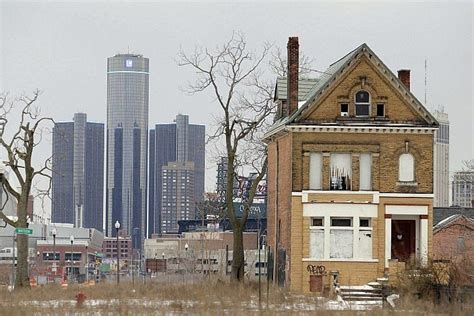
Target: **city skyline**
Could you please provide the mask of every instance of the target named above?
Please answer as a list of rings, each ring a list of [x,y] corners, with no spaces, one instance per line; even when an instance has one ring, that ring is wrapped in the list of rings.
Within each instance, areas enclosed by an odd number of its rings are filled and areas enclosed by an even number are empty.
[[[44,91],[39,101],[43,113],[61,121],[71,119],[71,114],[80,111],[85,112],[95,121],[106,121],[106,82],[104,72],[106,58],[116,52],[139,52],[149,57],[155,70],[150,77],[150,110],[148,124],[171,121],[177,112],[188,113],[196,123],[213,125],[211,119],[218,109],[209,94],[189,96],[182,91],[194,73],[176,65],[176,56],[179,49],[192,50],[195,46],[211,48],[228,40],[233,31],[242,31],[246,36],[250,47],[256,50],[265,42],[270,42],[284,50],[286,38],[293,35],[301,37],[301,51],[313,61],[312,69],[322,71],[336,57],[365,41],[384,57],[385,63],[393,72],[403,67],[412,69],[412,92],[423,102],[425,91],[425,59],[427,63],[427,105],[432,110],[443,104],[450,118],[451,153],[450,162],[450,176],[462,167],[462,160],[472,159],[474,155],[472,142],[465,143],[465,135],[473,135],[472,64],[472,3],[386,3],[382,4],[282,3],[224,3],[207,6],[197,3],[143,3],[139,5],[128,3],[28,3],[3,1],[0,6],[2,21],[2,57],[0,65],[0,88],[16,95],[38,88]],[[214,191],[216,170],[214,158],[207,155],[206,191]],[[36,157],[40,161],[48,156],[48,145],[38,149]],[[318,19],[303,20],[300,12],[318,12]],[[282,15],[286,17],[284,23],[277,22]],[[275,22],[268,28],[268,19]],[[243,15],[246,23],[240,22]],[[361,20],[374,23],[360,23]],[[342,19],[348,23],[338,23]],[[376,20],[377,28],[372,27]]]

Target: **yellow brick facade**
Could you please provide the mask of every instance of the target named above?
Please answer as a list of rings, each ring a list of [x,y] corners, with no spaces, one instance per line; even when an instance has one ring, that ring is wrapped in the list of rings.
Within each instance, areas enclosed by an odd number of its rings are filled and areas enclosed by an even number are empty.
[[[282,264],[277,256],[279,248],[286,252],[285,273],[286,283],[293,292],[309,293],[309,278],[308,265],[324,265],[328,274],[324,279],[324,286],[329,287],[331,283],[330,271],[339,272],[339,283],[345,285],[362,285],[390,273],[390,266],[399,268],[403,265],[389,261],[391,240],[390,222],[407,220],[416,222],[416,253],[421,259],[425,248],[429,257],[432,253],[433,134],[436,126],[410,93],[388,74],[379,60],[370,52],[358,55],[341,70],[341,74],[327,84],[319,95],[315,95],[298,117],[273,136],[267,138],[269,159],[268,184],[268,241],[275,254],[274,272],[278,270],[277,266]],[[358,257],[343,259],[328,258],[327,253],[320,259],[310,258],[311,243],[310,231],[312,216],[321,210],[325,218],[333,218],[323,209],[326,205],[332,210],[344,209],[348,217],[353,216],[353,220],[366,216],[365,209],[370,209],[370,216],[372,258]],[[330,191],[330,173],[331,153],[350,153],[351,163],[351,190],[339,192]],[[361,89],[370,93],[370,116],[361,119],[355,116],[354,94]],[[371,187],[370,191],[360,191],[360,154],[371,154]],[[321,188],[313,191],[310,185],[310,153],[321,153]],[[400,168],[399,157],[405,153],[411,154],[414,159],[414,181],[407,183],[399,179]],[[341,117],[340,103],[349,104],[349,117]],[[384,118],[376,117],[377,104],[384,104],[385,114]],[[325,239],[331,227],[324,226]],[[354,240],[354,249],[359,250],[359,245]],[[359,226],[352,231],[359,232]]]

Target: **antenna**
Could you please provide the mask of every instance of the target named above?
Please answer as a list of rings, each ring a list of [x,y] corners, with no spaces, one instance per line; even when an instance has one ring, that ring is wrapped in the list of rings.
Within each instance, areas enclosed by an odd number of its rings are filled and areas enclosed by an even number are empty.
[[[427,60],[425,56],[425,64],[424,62],[425,70],[425,79],[424,83],[425,87],[423,88],[425,88],[424,95],[424,103],[426,108],[427,106]]]

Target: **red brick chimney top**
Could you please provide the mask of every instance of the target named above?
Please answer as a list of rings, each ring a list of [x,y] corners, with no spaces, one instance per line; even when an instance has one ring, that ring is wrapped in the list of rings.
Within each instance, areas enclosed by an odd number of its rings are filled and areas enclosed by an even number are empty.
[[[287,57],[288,61],[287,70],[287,103],[288,113],[284,113],[289,116],[294,113],[298,108],[298,88],[299,56],[299,46],[298,37],[289,37],[287,48]]]
[[[398,77],[402,83],[406,86],[409,91],[410,89],[410,70],[408,69],[400,69],[402,70],[398,70]]]

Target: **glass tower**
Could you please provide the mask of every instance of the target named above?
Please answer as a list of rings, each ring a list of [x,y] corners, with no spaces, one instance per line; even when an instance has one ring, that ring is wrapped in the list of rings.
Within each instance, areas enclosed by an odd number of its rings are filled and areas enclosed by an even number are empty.
[[[55,123],[53,130],[52,175],[52,216],[53,222],[62,223],[72,223],[77,227],[93,228],[103,231],[103,198],[104,134],[104,124],[87,122],[87,117],[85,113],[75,113],[73,122],[61,122]]]
[[[192,219],[196,217],[195,207],[198,202],[202,201],[204,193],[205,173],[205,125],[190,124],[188,115],[177,114],[174,124],[157,124],[154,129],[150,131],[150,154],[149,158],[150,164],[149,181],[150,185],[149,200],[149,213],[148,232],[149,236],[167,232],[175,232],[177,228],[177,220]],[[182,183],[179,188],[167,183],[174,177],[189,177],[188,181]],[[172,209],[168,208],[174,204],[178,206],[187,206],[186,210],[178,207]],[[176,213],[171,217],[170,213]]]
[[[121,224],[121,228],[130,236],[138,234],[140,238],[134,238],[134,248],[139,248],[146,232],[147,151],[149,95],[149,59],[137,54],[118,54],[109,58],[107,64],[107,177],[106,200],[107,207],[106,220],[106,235],[115,236],[114,223],[118,220]]]

